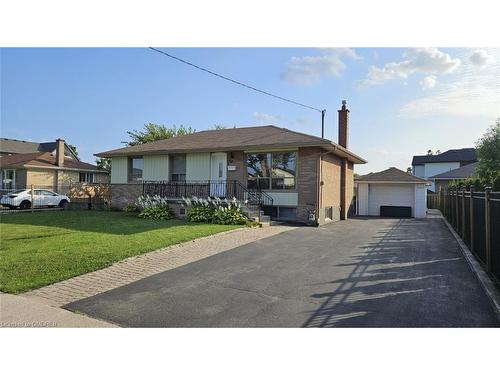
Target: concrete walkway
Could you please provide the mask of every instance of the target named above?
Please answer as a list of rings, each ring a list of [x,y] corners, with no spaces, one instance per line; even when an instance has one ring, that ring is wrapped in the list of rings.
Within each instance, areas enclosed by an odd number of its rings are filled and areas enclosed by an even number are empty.
[[[117,323],[122,326],[143,327],[498,327],[499,323],[489,301],[477,279],[470,269],[456,241],[440,217],[424,219],[410,219],[360,218],[330,224],[320,228],[303,227],[248,244],[141,280],[107,292],[69,304],[65,308]]]
[[[24,297],[34,298],[51,306],[58,307],[111,290],[159,273],[185,265],[240,246],[297,228],[290,226],[271,226],[260,228],[244,228],[216,234],[173,246],[126,259],[109,267],[79,276],[25,293]]]
[[[0,328],[7,328],[86,328],[93,327],[97,328],[116,327],[114,324],[95,319],[60,308],[49,306],[42,302],[20,296],[0,293]]]

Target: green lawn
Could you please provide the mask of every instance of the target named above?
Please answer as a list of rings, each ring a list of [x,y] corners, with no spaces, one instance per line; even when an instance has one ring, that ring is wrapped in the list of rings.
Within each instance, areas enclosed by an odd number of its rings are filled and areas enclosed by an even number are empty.
[[[95,211],[54,211],[50,212],[20,213],[0,215],[0,290],[4,292],[18,293],[33,289],[108,266],[122,259],[193,239],[237,228],[239,226],[230,226],[193,223],[177,220],[158,222],[142,219],[119,212]]]

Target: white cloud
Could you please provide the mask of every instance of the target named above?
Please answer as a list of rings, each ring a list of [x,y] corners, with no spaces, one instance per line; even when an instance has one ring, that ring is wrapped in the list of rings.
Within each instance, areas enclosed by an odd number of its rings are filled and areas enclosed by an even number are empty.
[[[381,84],[388,80],[397,79],[407,79],[411,74],[420,73],[431,75],[437,75],[451,73],[461,64],[461,60],[457,58],[453,58],[448,54],[441,51],[436,48],[412,48],[405,51],[403,55],[404,60],[397,62],[391,62],[386,64],[382,67],[370,66],[366,79],[362,83],[366,86]]]
[[[280,115],[274,115],[261,112],[254,112],[253,116],[258,120],[260,124],[277,124],[284,120],[285,118],[284,116]]]
[[[415,116],[430,116],[439,115],[464,116],[479,116],[496,117],[500,116],[500,89],[493,87],[487,87],[479,85],[470,85],[467,83],[459,83],[450,85],[442,85],[443,89],[438,93],[426,97],[413,100],[406,104],[401,108],[400,113],[404,115]]]
[[[487,51],[482,49],[478,49],[473,52],[469,58],[469,61],[473,64],[479,66],[484,66],[493,63],[495,60],[493,56],[489,54],[488,53]]]
[[[281,78],[285,81],[290,83],[302,85],[309,85],[319,82],[323,77],[336,76],[340,76],[341,72],[347,67],[341,58],[359,59],[360,58],[353,49],[347,48],[333,48],[331,49],[322,49],[320,55],[299,57],[292,57],[291,61],[288,66],[286,71],[281,74]]]
[[[479,70],[477,65],[471,64],[464,64],[459,71],[444,82],[440,82],[439,86],[434,88],[431,93],[423,97],[412,100],[400,108],[400,115],[412,117],[431,117],[437,115],[462,116],[477,116],[489,118],[495,118],[500,117],[500,49],[487,49],[487,54],[493,62],[483,66]],[[463,50],[460,57],[465,62],[471,54],[471,50]]]
[[[437,83],[437,79],[436,76],[430,75],[432,76],[428,76],[424,77],[422,81],[420,81],[420,84],[423,90],[426,90],[431,89],[435,87]]]

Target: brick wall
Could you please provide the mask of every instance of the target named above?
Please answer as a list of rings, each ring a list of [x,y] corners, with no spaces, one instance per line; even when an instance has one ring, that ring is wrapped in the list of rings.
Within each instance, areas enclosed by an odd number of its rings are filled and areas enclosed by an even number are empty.
[[[342,160],[338,157],[332,154],[328,154],[323,156],[321,164],[321,171],[322,175],[321,179],[322,183],[321,188],[321,205],[318,217],[320,224],[324,223],[327,217],[327,209],[332,209],[332,215],[331,219],[335,220],[335,221],[340,219],[340,205],[341,183],[341,168]]]
[[[305,148],[299,148],[297,171],[297,183],[298,197],[297,220],[307,222],[310,210],[317,210],[318,183],[317,179],[318,175],[318,163],[321,150],[319,147],[307,147]]]
[[[242,185],[246,186],[247,175],[246,168],[246,154],[242,151],[234,151],[227,153],[228,166],[235,166],[237,170],[233,171],[227,171],[227,180],[235,180],[239,181]]]
[[[134,203],[139,196],[142,195],[143,188],[143,184],[111,184],[111,206],[122,209],[128,204]]]
[[[349,210],[349,208],[353,202],[354,192],[354,164],[351,162],[347,162],[346,175],[346,209]]]

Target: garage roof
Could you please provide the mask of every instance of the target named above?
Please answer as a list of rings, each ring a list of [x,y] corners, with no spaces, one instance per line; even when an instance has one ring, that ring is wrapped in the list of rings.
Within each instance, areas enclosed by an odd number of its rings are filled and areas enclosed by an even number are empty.
[[[427,183],[426,180],[413,175],[393,167],[387,169],[380,172],[372,173],[365,175],[359,176],[355,178],[355,182],[386,183]]]

